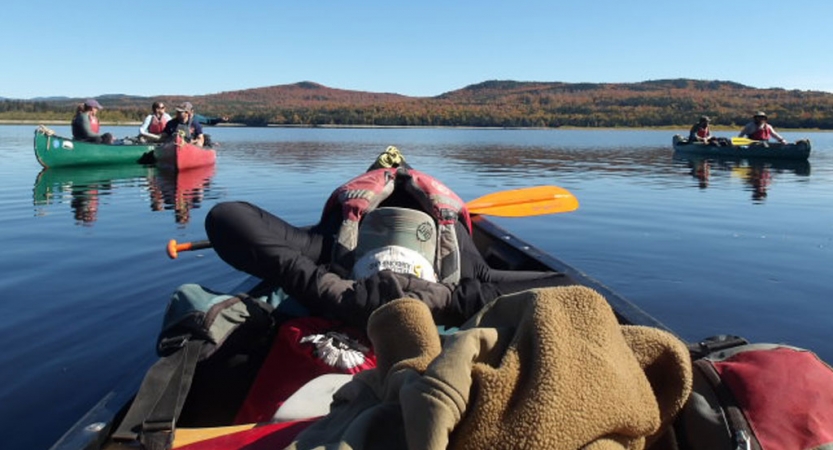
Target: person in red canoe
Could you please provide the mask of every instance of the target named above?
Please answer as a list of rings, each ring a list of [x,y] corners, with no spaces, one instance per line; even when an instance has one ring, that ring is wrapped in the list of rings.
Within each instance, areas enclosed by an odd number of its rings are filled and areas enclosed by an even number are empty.
[[[140,142],[156,142],[160,140],[167,124],[172,118],[166,111],[165,103],[160,101],[155,101],[152,105],[151,113],[144,120],[139,129],[139,138]]]
[[[254,205],[243,202],[226,202],[215,205],[207,215],[205,223],[206,232],[217,254],[230,265],[279,287],[306,307],[313,315],[342,320],[363,328],[372,311],[387,302],[405,297],[415,298],[427,303],[438,325],[458,326],[492,300],[502,295],[539,287],[576,284],[561,272],[503,271],[490,268],[472,241],[470,217],[461,199],[442,183],[430,176],[409,167],[395,147],[389,147],[366,172],[336,189],[327,202],[319,222],[310,228],[298,228]]]
[[[176,117],[172,120],[168,121],[162,133],[161,138],[164,141],[169,141],[173,139],[178,135],[182,135],[188,143],[202,147],[205,142],[205,138],[201,124],[193,119],[193,105],[189,102],[184,102],[176,106]]]
[[[753,117],[753,121],[748,123],[740,132],[738,136],[765,142],[770,140],[770,138],[774,138],[784,145],[788,142],[780,135],[779,135],[769,123],[766,113],[762,111],[758,111]]]

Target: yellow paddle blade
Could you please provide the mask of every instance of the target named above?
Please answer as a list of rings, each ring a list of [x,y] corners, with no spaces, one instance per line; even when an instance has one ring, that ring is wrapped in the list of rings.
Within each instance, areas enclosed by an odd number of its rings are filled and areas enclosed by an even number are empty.
[[[466,206],[471,214],[487,215],[505,217],[523,217],[575,211],[579,205],[577,198],[566,189],[556,186],[538,186],[527,188],[504,191],[489,194],[468,202]]]
[[[247,430],[254,428],[258,424],[253,423],[241,425],[227,426],[204,428],[177,428],[172,448],[175,449],[197,442]]]
[[[732,137],[731,140],[732,145],[737,146],[745,146],[760,142],[760,141],[755,140],[747,138],[737,137]]]

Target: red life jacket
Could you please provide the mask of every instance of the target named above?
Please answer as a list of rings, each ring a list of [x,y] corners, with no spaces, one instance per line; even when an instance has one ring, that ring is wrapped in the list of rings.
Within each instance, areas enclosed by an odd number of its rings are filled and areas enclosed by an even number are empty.
[[[89,114],[90,128],[92,132],[98,134],[100,129],[98,117],[91,114]]]
[[[698,129],[696,135],[701,138],[705,138],[709,136],[710,136],[710,131],[708,126],[705,127],[699,128]]]
[[[762,127],[758,127],[756,131],[750,135],[750,139],[766,141],[770,139],[771,135],[771,127],[765,123]]]
[[[325,206],[322,216],[322,222],[331,214],[341,214],[342,222],[334,244],[332,261],[350,269],[353,264],[354,251],[357,245],[359,224],[364,214],[374,210],[397,189],[401,189],[408,193],[415,205],[430,215],[437,221],[437,252],[433,264],[440,282],[457,283],[460,278],[460,251],[455,227],[456,221],[461,220],[470,234],[472,228],[470,216],[464,202],[450,189],[434,178],[419,171],[400,167],[371,170],[347,182],[332,193]]]
[[[167,119],[163,116],[162,118],[158,117],[154,114],[152,117],[150,125],[148,127],[148,132],[154,134],[161,134],[164,130],[167,123]]]

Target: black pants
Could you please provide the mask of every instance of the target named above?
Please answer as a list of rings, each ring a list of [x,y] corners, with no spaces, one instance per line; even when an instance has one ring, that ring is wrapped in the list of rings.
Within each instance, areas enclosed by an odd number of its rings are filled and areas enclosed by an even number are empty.
[[[350,302],[367,312],[402,295],[402,291],[379,286],[386,282],[372,277],[359,286],[348,286],[327,280],[326,287],[314,286],[322,280],[323,271],[329,272],[348,281],[350,268],[341,268],[331,264],[331,250],[340,221],[337,216],[309,228],[298,228],[254,205],[244,202],[225,202],[214,206],[207,216],[205,225],[207,234],[217,254],[231,266],[281,287],[304,303],[311,300],[313,310],[316,306],[327,310],[326,301],[340,302],[343,296],[367,296],[367,298],[351,298]],[[455,322],[465,320],[480,309],[486,303],[501,295],[539,287],[576,284],[573,280],[558,272],[506,271],[491,269],[476,248],[464,225],[458,223],[457,233],[461,254],[461,280],[452,290],[451,307],[454,311]],[[324,298],[324,304],[319,304],[317,297]],[[339,289],[345,289],[350,292],[335,292]],[[334,292],[321,292],[327,288]]]

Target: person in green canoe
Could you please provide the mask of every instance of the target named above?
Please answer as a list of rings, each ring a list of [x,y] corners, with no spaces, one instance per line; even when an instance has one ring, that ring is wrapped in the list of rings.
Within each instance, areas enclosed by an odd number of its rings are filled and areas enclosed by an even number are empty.
[[[109,144],[113,143],[113,136],[109,133],[100,134],[99,120],[97,114],[99,110],[104,109],[96,99],[87,99],[84,103],[79,104],[71,124],[72,128],[73,140],[98,143],[104,143]]]

